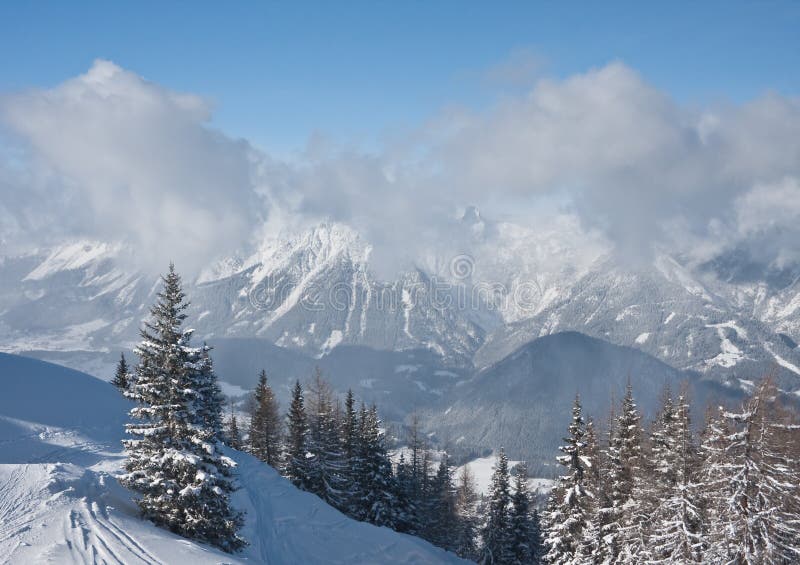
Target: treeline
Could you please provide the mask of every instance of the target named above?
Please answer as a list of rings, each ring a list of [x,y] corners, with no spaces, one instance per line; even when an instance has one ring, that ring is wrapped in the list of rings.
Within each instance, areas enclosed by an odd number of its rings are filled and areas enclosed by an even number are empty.
[[[227,440],[232,445],[249,452],[274,467],[301,489],[311,492],[352,518],[417,536],[468,559],[479,560],[486,551],[494,551],[498,543],[508,544],[523,564],[542,551],[537,517],[528,488],[524,466],[517,468],[513,486],[505,455],[501,454],[501,463],[495,478],[493,503],[483,499],[477,492],[468,465],[456,476],[446,453],[437,453],[428,448],[415,419],[409,430],[406,445],[392,462],[387,449],[386,440],[376,406],[359,405],[350,390],[341,404],[318,370],[305,389],[299,381],[294,385],[288,410],[284,418],[263,370],[252,398],[247,438],[241,438],[239,421],[233,412],[227,423]],[[497,537],[499,530],[507,527],[509,536]],[[487,522],[479,517],[488,512],[492,518]]]
[[[518,469],[513,486],[504,454],[495,475],[492,502],[483,500],[476,491],[468,465],[455,478],[447,455],[429,450],[416,422],[411,426],[407,446],[394,463],[387,452],[386,439],[376,407],[359,404],[349,391],[342,405],[318,370],[305,390],[299,381],[293,386],[289,408],[284,415],[263,370],[250,402],[249,422],[240,422],[232,408],[227,422],[223,422],[223,397],[213,369],[209,346],[191,347],[191,330],[182,330],[187,304],[179,276],[171,265],[135,351],[139,361],[132,371],[122,355],[112,383],[137,404],[130,412],[132,421],[127,427],[125,474],[119,480],[134,492],[143,517],[176,533],[234,552],[247,543],[238,533],[244,517],[230,505],[230,495],[235,489],[235,462],[223,454],[221,443],[246,451],[278,470],[298,487],[315,494],[350,517],[421,537],[470,560],[502,553],[507,545],[523,564],[536,553],[540,543],[538,520],[527,487],[524,467]]]
[[[280,472],[300,488],[313,493],[352,518],[418,536],[466,558],[488,564],[559,564],[682,563],[780,564],[800,562],[800,428],[795,411],[785,408],[778,390],[767,378],[738,409],[710,411],[699,435],[692,431],[689,401],[684,390],[674,397],[667,390],[657,416],[646,431],[629,386],[601,441],[592,421],[585,419],[577,396],[559,462],[565,472],[556,482],[540,520],[529,491],[525,465],[511,469],[501,448],[488,496],[479,496],[467,465],[456,477],[446,454],[429,449],[415,419],[410,428],[405,446],[392,462],[376,407],[359,404],[350,390],[342,404],[318,371],[305,388],[297,381],[284,415],[263,370],[253,394],[248,421],[240,423],[234,411],[223,424],[223,398],[214,373],[209,347],[191,347],[191,331],[181,329],[187,306],[179,277],[171,266],[136,351],[139,361],[132,372],[122,356],[113,381],[135,403],[127,429],[125,474],[119,480],[134,492],[143,516],[181,535],[235,552],[247,542],[238,534],[244,517],[230,505],[235,463],[222,453],[221,442],[248,452]]]
[[[565,469],[552,491],[544,517],[546,562],[555,564],[656,563],[790,564],[800,562],[800,432],[795,413],[782,405],[780,393],[767,378],[737,410],[720,409],[709,412],[699,437],[692,432],[689,401],[684,390],[674,398],[666,391],[659,414],[646,433],[629,385],[618,415],[611,417],[608,435],[601,449],[592,421],[585,421],[578,397],[574,403],[571,423],[558,461]]]

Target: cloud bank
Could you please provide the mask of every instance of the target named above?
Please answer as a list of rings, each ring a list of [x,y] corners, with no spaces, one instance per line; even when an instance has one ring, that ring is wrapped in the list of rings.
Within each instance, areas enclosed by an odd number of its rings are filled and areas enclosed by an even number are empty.
[[[246,142],[232,139],[207,127],[212,112],[208,103],[198,96],[177,93],[148,81],[107,61],[96,61],[88,72],[49,90],[29,91],[3,97],[0,103],[0,116],[20,147],[12,168],[8,158],[5,169],[18,169],[15,187],[4,186],[16,202],[27,206],[14,214],[32,217],[48,216],[55,225],[48,229],[52,239],[72,234],[129,242],[145,262],[162,269],[171,258],[191,271],[212,257],[229,252],[248,238],[259,218],[261,206],[251,174],[253,151]]]
[[[523,94],[502,97],[487,111],[451,108],[370,153],[312,139],[303,155],[290,163],[276,160],[207,126],[212,110],[201,97],[173,92],[105,61],[97,61],[87,73],[51,89],[7,95],[0,100],[0,114],[9,134],[1,147],[0,188],[10,194],[1,213],[7,238],[32,238],[49,216],[57,237],[70,232],[131,241],[162,265],[167,258],[183,258],[194,267],[244,248],[268,225],[300,224],[326,218],[351,224],[375,246],[375,263],[389,269],[438,249],[462,253],[467,243],[457,235],[455,218],[467,205],[477,205],[485,215],[535,226],[543,217],[557,213],[577,214],[585,230],[600,230],[623,258],[645,260],[654,247],[664,247],[698,263],[756,238],[765,263],[799,261],[800,220],[800,100],[771,92],[740,106],[685,107],[646,82],[637,72],[618,62],[561,80],[541,79]]]

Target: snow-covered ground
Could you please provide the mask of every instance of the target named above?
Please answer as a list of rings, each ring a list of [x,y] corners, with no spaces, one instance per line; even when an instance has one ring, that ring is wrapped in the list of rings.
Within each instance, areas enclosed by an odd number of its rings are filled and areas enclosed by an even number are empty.
[[[309,493],[301,492],[266,465],[239,451],[230,453],[238,465],[240,488],[234,495],[233,504],[246,512],[246,523],[241,533],[251,544],[241,553],[232,556],[177,536],[140,519],[130,495],[115,479],[124,460],[119,447],[127,404],[111,385],[69,369],[12,355],[0,354],[0,563],[190,563],[197,565],[208,563],[402,563],[456,563],[462,560],[420,539],[351,520]]]
[[[492,475],[498,460],[497,454],[490,456],[476,459],[466,464],[475,481],[475,486],[478,492],[485,495],[489,494],[491,483]],[[545,493],[549,492],[554,482],[550,479],[538,478],[528,478],[528,485],[531,492],[538,491],[541,493]],[[455,476],[459,477],[463,471],[464,464],[456,469]],[[513,461],[509,460],[509,470],[521,462]]]

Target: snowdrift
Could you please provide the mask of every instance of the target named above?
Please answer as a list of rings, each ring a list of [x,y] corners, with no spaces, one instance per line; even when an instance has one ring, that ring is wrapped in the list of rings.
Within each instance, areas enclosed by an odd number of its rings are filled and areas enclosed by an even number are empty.
[[[129,493],[115,479],[123,462],[120,444],[128,404],[109,383],[59,366],[12,355],[0,354],[0,563],[193,563],[238,563],[303,564],[326,563],[370,564],[461,563],[460,559],[417,538],[349,519],[311,494],[299,491],[268,467],[245,453],[230,451],[239,466],[239,489],[233,496],[234,505],[247,513],[243,534],[251,544],[242,552],[232,556],[174,535],[138,518],[137,511]]]

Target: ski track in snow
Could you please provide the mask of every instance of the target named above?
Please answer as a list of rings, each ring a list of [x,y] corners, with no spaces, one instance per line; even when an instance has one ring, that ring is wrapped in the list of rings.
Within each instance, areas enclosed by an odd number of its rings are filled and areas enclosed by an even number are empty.
[[[459,558],[418,538],[350,519],[311,494],[299,491],[269,466],[242,452],[227,452],[237,463],[239,488],[232,496],[233,506],[246,512],[242,534],[250,543],[242,552],[232,555],[176,535],[140,518],[130,492],[120,485],[116,477],[123,472],[124,455],[121,451],[122,421],[129,406],[112,386],[89,376],[35,360],[0,353],[0,471],[0,563],[27,565],[41,563],[174,564],[189,563],[193,565],[254,563],[289,564],[364,564],[463,563]],[[55,383],[68,387],[72,395],[66,403],[64,391],[51,392]]]

